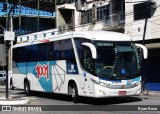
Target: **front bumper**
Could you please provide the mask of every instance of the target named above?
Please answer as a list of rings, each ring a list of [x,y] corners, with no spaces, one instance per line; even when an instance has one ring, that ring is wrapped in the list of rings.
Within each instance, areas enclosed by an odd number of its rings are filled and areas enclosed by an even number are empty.
[[[95,84],[94,88],[95,87],[94,91],[96,99],[97,98],[111,97],[115,97],[128,96],[136,96],[140,95],[141,91],[141,84],[133,88],[127,89],[112,89],[108,88]],[[126,94],[119,94],[119,92],[126,92]]]

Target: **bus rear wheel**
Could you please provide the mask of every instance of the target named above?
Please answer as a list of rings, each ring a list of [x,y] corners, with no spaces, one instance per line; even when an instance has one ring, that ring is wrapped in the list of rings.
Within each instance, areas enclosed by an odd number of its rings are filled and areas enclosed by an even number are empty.
[[[71,94],[73,103],[78,103],[79,99],[78,91],[77,87],[78,86],[74,83],[71,90]]]
[[[26,95],[29,96],[31,92],[30,90],[30,86],[28,81],[25,81],[24,86],[24,90]]]

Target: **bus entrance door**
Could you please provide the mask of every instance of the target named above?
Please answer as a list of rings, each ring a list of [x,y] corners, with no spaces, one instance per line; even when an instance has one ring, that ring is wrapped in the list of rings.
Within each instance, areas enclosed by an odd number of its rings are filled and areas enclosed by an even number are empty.
[[[93,87],[93,82],[91,81],[90,74],[86,73],[84,73],[84,92],[86,96],[94,96]]]

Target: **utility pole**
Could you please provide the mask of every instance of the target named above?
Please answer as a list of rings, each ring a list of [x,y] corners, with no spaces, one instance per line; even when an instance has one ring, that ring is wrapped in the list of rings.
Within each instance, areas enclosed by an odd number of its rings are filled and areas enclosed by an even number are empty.
[[[125,5],[123,0],[121,0],[121,14],[119,19],[120,23],[121,21],[122,33],[124,33],[124,23],[125,15],[124,17],[125,11],[124,13],[125,8],[124,10],[124,5]]]
[[[22,21],[21,16],[21,0],[19,0],[19,5],[18,3],[19,7],[18,12],[19,12],[18,17],[19,15],[19,32],[21,35],[22,29],[21,23],[22,25],[21,19]]]
[[[39,12],[40,8],[40,0],[38,0],[37,3],[38,6],[37,7],[38,12],[37,23],[37,31],[39,31],[39,22],[40,10]]]
[[[8,68],[9,70],[8,66],[9,68],[8,62],[9,64],[8,58],[8,54],[9,56],[8,52],[9,46],[10,48],[9,41],[14,41],[15,37],[15,33],[13,32],[12,31],[13,31],[12,26],[13,24],[11,20],[11,24],[10,21],[10,14],[14,7],[14,4],[9,10],[8,5],[8,0],[6,0],[7,5],[6,18],[6,31],[4,33],[4,37],[6,48],[6,99],[10,98],[9,97],[8,90],[8,84],[9,86],[8,82],[8,78],[9,80],[8,75]],[[8,27],[11,27],[11,31],[9,32],[10,28]],[[9,26],[9,22],[10,24],[11,26]]]
[[[144,28],[143,37],[142,44],[145,45],[145,38],[147,25],[148,19],[146,15]]]
[[[6,98],[7,100],[9,96],[8,95],[8,41],[5,41],[6,49]],[[8,0],[6,0],[7,7],[6,16],[6,30],[9,31],[8,22],[9,17],[8,16]]]
[[[145,39],[147,26],[148,18],[147,16],[148,6],[147,7],[148,2],[146,2],[146,6],[145,19],[145,23],[144,28],[143,37],[142,44],[145,45]]]

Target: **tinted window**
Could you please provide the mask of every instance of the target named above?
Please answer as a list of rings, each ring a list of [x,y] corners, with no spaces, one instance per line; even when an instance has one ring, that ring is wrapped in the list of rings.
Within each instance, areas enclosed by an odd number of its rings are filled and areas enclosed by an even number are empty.
[[[49,59],[52,60],[57,60],[61,58],[60,44],[60,41],[57,41],[49,43]]]
[[[49,59],[52,60],[68,60],[72,61],[74,60],[75,62],[75,57],[73,47],[71,40],[72,39],[67,39],[69,40],[65,40],[53,42],[52,41],[49,45]]]
[[[26,47],[29,51],[28,56],[28,60],[29,62],[33,62],[38,60],[38,46],[36,45],[31,45]]]
[[[71,59],[75,58],[72,44],[71,40],[64,40],[62,41],[61,42],[61,51],[62,59],[73,60]]]
[[[13,53],[13,60],[16,62],[29,62],[40,61],[57,60],[67,60],[75,63],[75,56],[72,43],[70,38],[67,40],[58,41],[47,43],[32,45],[31,45],[24,47],[14,48]]]
[[[38,61],[47,61],[48,59],[48,46],[49,48],[48,43],[44,43],[46,44],[39,44],[37,48],[38,48],[38,53],[36,54],[40,56],[38,56]]]
[[[18,62],[18,50],[19,49],[15,48],[13,50],[13,61]]]
[[[90,69],[87,68],[87,63],[89,63],[89,61],[90,57],[88,56],[90,56],[90,53],[88,48],[86,46],[85,49],[82,45],[83,42],[90,42],[90,40],[82,38],[75,38],[76,47],[78,52],[79,60],[80,58],[81,65],[86,71],[91,72]],[[89,57],[88,59],[87,57],[88,57]]]
[[[15,48],[13,51],[13,60],[16,62],[26,62],[28,58],[28,49],[25,47],[21,47],[19,48]]]

